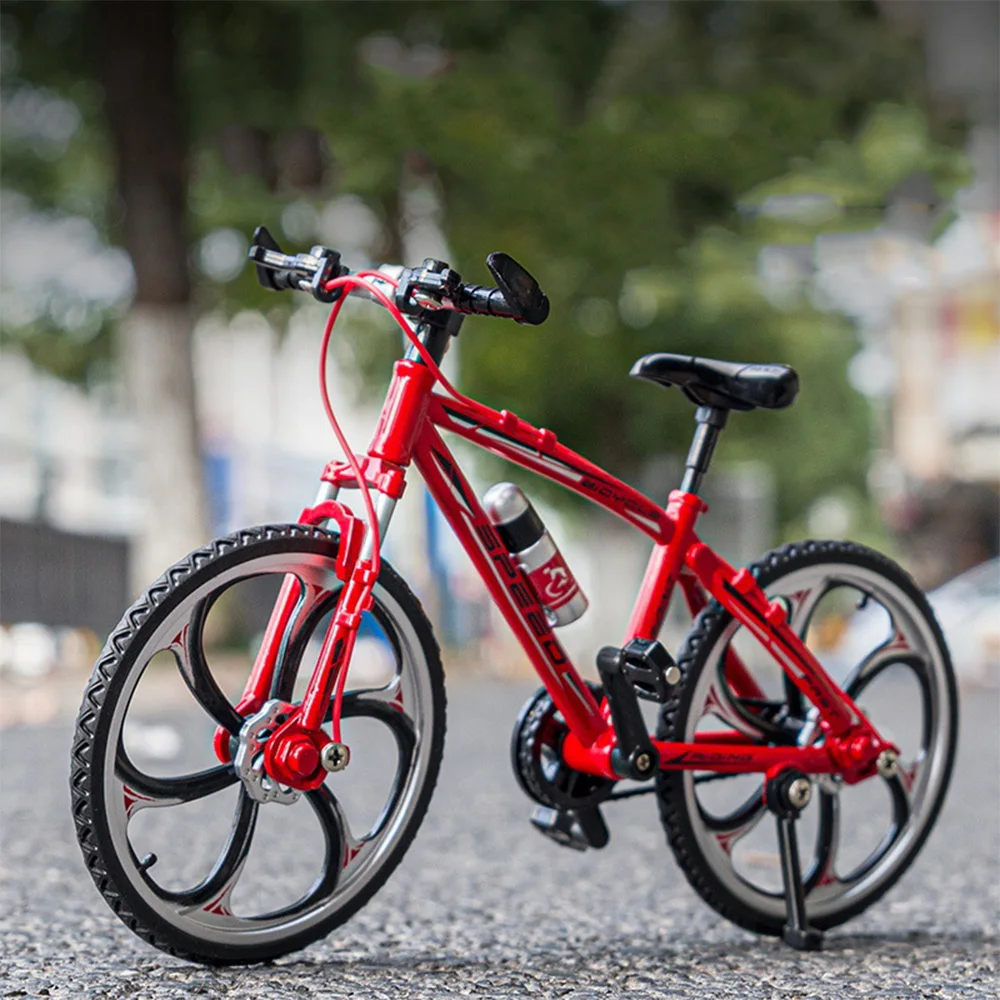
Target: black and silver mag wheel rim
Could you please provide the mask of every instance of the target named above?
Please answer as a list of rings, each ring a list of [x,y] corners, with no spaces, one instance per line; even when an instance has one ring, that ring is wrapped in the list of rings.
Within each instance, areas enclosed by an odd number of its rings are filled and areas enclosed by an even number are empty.
[[[785,574],[765,589],[770,597],[784,600],[792,626],[834,677],[887,738],[899,743],[901,755],[895,777],[876,776],[854,787],[835,777],[815,776],[814,796],[799,820],[799,850],[810,920],[822,925],[838,922],[880,893],[908,865],[932,823],[949,776],[954,737],[954,690],[947,658],[922,610],[902,587],[876,570],[849,563],[817,562]],[[762,775],[727,776],[686,771],[682,777],[684,802],[697,846],[723,889],[777,927],[786,918],[774,819],[762,802]],[[815,713],[735,621],[730,621],[707,654],[691,699],[684,739],[691,742],[699,731],[735,728],[761,743],[814,745],[821,741]],[[732,642],[767,695],[766,699],[738,699],[724,677],[724,653]],[[829,630],[831,617],[841,629],[839,651],[823,650],[823,628]]]
[[[213,607],[245,581],[269,578],[277,585],[289,573],[298,579],[299,605],[284,638],[282,661],[271,696],[297,701],[315,661],[315,652],[340,585],[333,571],[334,556],[295,552],[256,556],[216,574],[195,574],[204,577],[138,644],[113,710],[102,760],[93,762],[100,769],[103,812],[120,875],[156,918],[182,934],[224,948],[253,950],[305,932],[350,907],[378,875],[404,837],[433,766],[434,694],[419,637],[405,611],[384,586],[375,585],[375,607],[366,615],[369,650],[377,650],[375,671],[357,678],[353,661],[342,713],[344,740],[350,744],[359,724],[379,748],[368,755],[356,744],[350,767],[291,805],[253,802],[230,764],[217,763],[180,774],[153,773],[129,747],[134,694],[154,657],[171,656],[202,717],[196,738],[203,762],[216,724],[237,736],[243,720],[233,707],[234,695],[224,694],[206,654],[205,628]],[[174,839],[191,835],[191,855],[205,838],[195,816],[199,805],[210,811],[218,846],[196,862]],[[360,822],[342,790],[352,778],[365,797]],[[289,878],[295,868],[310,868],[309,883],[289,893]],[[366,766],[376,762],[383,772],[372,794]],[[265,822],[280,829],[255,853]],[[172,810],[188,810],[182,825],[165,822]],[[161,877],[164,851],[178,862]],[[255,884],[242,889],[252,867]],[[359,641],[358,655],[363,663],[365,643]],[[157,835],[168,842],[157,850]]]

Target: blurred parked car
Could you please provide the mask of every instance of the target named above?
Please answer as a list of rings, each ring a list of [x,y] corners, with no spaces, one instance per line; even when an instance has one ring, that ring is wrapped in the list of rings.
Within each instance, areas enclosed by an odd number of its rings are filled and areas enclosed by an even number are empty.
[[[931,603],[948,643],[956,673],[960,680],[971,680],[994,683],[1000,682],[1000,558],[993,558],[959,575],[928,594]]]

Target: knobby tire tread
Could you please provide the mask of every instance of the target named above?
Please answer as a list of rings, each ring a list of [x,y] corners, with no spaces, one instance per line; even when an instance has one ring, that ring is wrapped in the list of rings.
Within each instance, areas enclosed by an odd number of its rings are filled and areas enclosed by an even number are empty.
[[[97,888],[114,913],[134,934],[158,949],[180,959],[219,966],[261,962],[307,946],[325,936],[365,905],[398,865],[419,829],[437,780],[446,724],[446,702],[439,646],[419,600],[393,568],[383,560],[378,580],[401,605],[420,639],[421,654],[426,654],[435,693],[435,732],[429,737],[439,743],[429,774],[407,829],[376,879],[330,920],[324,921],[296,936],[292,945],[274,944],[261,948],[261,955],[227,954],[228,946],[213,944],[216,954],[178,944],[178,939],[198,940],[172,928],[164,931],[163,922],[155,917],[144,919],[124,897],[102,853],[95,823],[91,784],[101,779],[94,775],[94,750],[100,713],[131,644],[149,618],[209,564],[264,541],[310,539],[339,544],[337,534],[318,527],[299,524],[277,524],[244,529],[206,544],[166,570],[131,606],[108,637],[83,694],[72,745],[70,783],[72,815],[84,861]],[[125,662],[126,672],[134,664]]]
[[[944,653],[951,687],[951,745],[941,790],[921,834],[912,846],[906,859],[881,886],[861,898],[858,902],[823,918],[809,918],[812,925],[824,930],[840,925],[868,908],[893,887],[915,858],[933,828],[947,792],[954,760],[958,726],[958,697],[946,643],[929,603],[910,575],[891,559],[865,546],[853,542],[811,540],[786,544],[769,552],[748,567],[762,589],[790,571],[823,562],[859,562],[898,584],[922,611]],[[732,896],[717,878],[710,864],[702,858],[690,827],[683,785],[683,771],[661,772],[657,779],[657,798],[660,816],[671,849],[689,884],[708,905],[725,918],[753,933],[780,937],[786,920],[767,917]],[[676,662],[682,676],[660,713],[657,734],[659,739],[683,743],[689,702],[708,655],[733,616],[714,599],[697,617],[685,639]]]

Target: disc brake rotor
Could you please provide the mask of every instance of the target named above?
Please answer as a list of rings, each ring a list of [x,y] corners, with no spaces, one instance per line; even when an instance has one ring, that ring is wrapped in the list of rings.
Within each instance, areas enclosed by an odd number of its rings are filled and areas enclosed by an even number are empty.
[[[268,737],[291,715],[295,707],[289,703],[278,700],[270,700],[257,713],[247,718],[240,731],[239,746],[234,759],[235,768],[249,796],[257,802],[266,803],[274,802],[284,805],[290,805],[298,800],[300,792],[278,782],[266,773],[264,766],[264,748]]]

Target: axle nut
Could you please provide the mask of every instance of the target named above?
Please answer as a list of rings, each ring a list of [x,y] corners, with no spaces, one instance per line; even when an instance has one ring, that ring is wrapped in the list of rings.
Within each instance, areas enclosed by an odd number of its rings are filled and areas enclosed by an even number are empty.
[[[889,748],[880,752],[876,761],[876,768],[879,774],[884,778],[893,778],[899,773],[898,754]]]
[[[320,754],[320,763],[327,772],[339,772],[348,766],[351,756],[349,747],[342,743],[332,742],[325,745]]]
[[[303,740],[290,747],[285,765],[304,778],[312,776],[316,771],[319,761],[319,757],[314,746],[307,740]]]
[[[281,783],[291,783],[295,781],[308,780],[316,774],[319,763],[319,753],[310,740],[303,735],[293,733],[274,747],[274,758],[275,776]]]
[[[809,802],[811,798],[811,783],[807,777],[799,777],[791,782],[787,789],[786,795],[788,802],[794,809],[799,810],[803,809]]]

